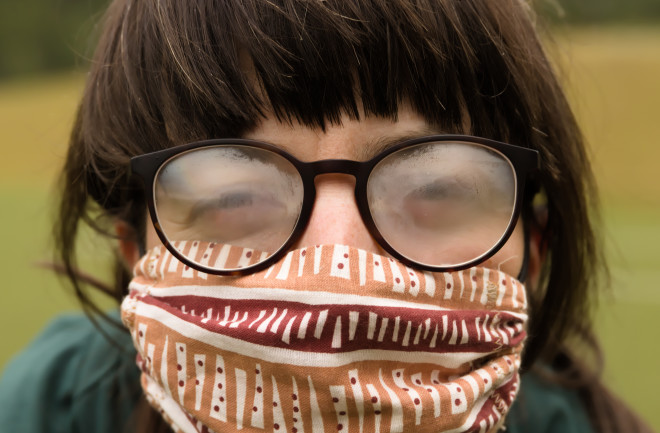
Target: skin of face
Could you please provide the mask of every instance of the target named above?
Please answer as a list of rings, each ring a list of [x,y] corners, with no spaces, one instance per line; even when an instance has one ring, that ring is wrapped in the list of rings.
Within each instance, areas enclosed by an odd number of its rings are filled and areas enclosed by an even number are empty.
[[[279,122],[273,115],[268,117],[242,137],[274,144],[302,161],[312,161],[326,159],[347,159],[363,161],[371,158],[388,145],[407,139],[441,132],[430,125],[419,115],[404,106],[399,112],[396,120],[372,116],[362,116],[359,121],[344,115],[339,124],[328,125],[325,130],[304,126],[297,122],[287,123]],[[354,196],[355,179],[351,175],[339,174],[323,174],[315,178],[316,200],[309,222],[303,234],[293,247],[298,248],[321,244],[342,244],[389,256],[371,236],[361,219]],[[494,269],[498,269],[514,277],[519,276],[524,254],[524,237],[522,225],[519,220],[515,230],[504,246],[492,257],[479,265]],[[130,241],[129,230],[124,223],[117,223],[116,227],[120,240],[120,252],[128,266],[132,266],[139,258],[136,242]],[[536,235],[530,236],[528,281],[534,283],[538,278],[541,259]],[[149,221],[145,246],[150,249],[161,243]]]

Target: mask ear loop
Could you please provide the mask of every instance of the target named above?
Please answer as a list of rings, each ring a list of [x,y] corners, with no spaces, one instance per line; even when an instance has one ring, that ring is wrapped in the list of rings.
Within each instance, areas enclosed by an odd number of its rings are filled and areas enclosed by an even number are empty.
[[[138,243],[138,249],[140,257],[144,257],[146,255],[146,251],[145,240],[141,239]]]
[[[532,182],[527,186],[521,218],[523,223],[524,243],[524,254],[520,272],[517,278],[520,282],[524,283],[528,276],[529,268],[530,244],[530,226],[531,222],[529,218],[533,218],[535,214],[535,202],[543,193],[540,185],[536,182]]]
[[[523,216],[524,245],[524,253],[523,260],[521,265],[521,269],[517,277],[518,281],[524,283],[528,275],[529,267],[529,252],[530,236],[529,223],[527,219]]]
[[[531,225],[538,221],[537,209],[541,206],[547,207],[547,199],[544,190],[538,182],[532,181],[527,188],[521,217],[523,221],[524,243],[524,254],[520,272],[517,278],[520,282],[524,283],[528,276],[529,268],[530,245],[531,231]]]

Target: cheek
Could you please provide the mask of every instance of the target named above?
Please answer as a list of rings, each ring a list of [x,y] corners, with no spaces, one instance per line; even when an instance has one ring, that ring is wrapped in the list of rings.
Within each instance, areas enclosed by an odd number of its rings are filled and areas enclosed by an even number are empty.
[[[493,269],[498,269],[517,279],[521,269],[525,251],[524,246],[525,241],[522,221],[520,218],[514,231],[504,246],[492,257],[481,265]]]

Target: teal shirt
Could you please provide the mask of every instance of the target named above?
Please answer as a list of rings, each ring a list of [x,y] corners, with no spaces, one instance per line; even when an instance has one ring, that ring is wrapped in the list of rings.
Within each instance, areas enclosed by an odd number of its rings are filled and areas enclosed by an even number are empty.
[[[135,351],[128,333],[102,322],[102,328],[115,343],[110,343],[83,315],[68,315],[56,319],[20,354],[9,363],[0,381],[0,432],[43,433],[114,433],[131,431],[131,415],[141,393],[138,368],[135,364]],[[538,433],[588,433],[593,431],[582,405],[576,393],[544,382],[532,375],[523,375],[521,391],[507,418],[507,433],[531,432]]]
[[[117,344],[111,344],[84,315],[66,315],[55,320],[21,353],[8,364],[0,381],[0,432],[41,433],[106,433],[129,432],[127,424],[141,392],[139,381],[139,371],[135,363],[135,351],[128,333],[102,322],[102,328]]]

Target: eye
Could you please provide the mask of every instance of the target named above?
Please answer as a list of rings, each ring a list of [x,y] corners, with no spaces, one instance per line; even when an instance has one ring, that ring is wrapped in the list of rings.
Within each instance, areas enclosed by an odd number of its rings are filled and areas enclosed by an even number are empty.
[[[443,180],[438,180],[419,187],[410,193],[409,197],[413,199],[428,200],[437,200],[446,199],[456,194],[454,182]]]
[[[417,187],[408,194],[406,198],[410,200],[424,200],[429,201],[452,200],[465,200],[471,196],[479,194],[479,188],[474,179],[466,179],[458,177],[442,177]]]
[[[238,208],[251,206],[263,198],[255,196],[253,193],[245,191],[225,193],[221,196],[213,199],[201,200],[194,205],[190,213],[190,219],[193,220],[195,219],[205,212],[238,209]]]
[[[186,219],[186,223],[191,226],[205,222],[226,223],[229,219],[238,222],[243,219],[245,223],[258,217],[264,220],[268,220],[268,216],[278,208],[282,208],[285,206],[274,195],[254,190],[238,190],[219,194],[215,197],[200,199],[192,205]]]
[[[475,199],[480,190],[473,180],[454,177],[442,177],[425,184],[417,186],[405,195],[401,201],[403,214],[414,227],[437,230],[460,226],[463,222],[472,217],[471,213],[474,209]]]

